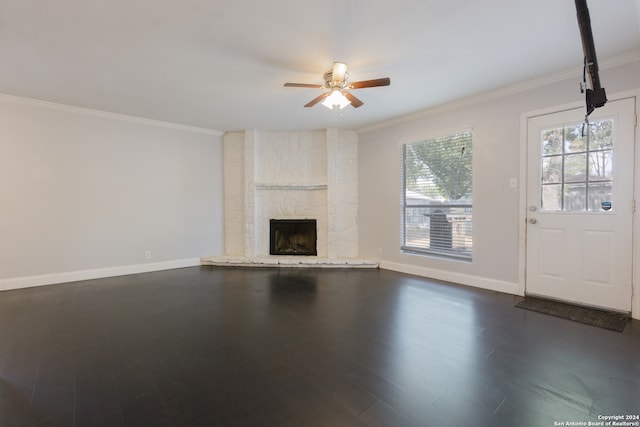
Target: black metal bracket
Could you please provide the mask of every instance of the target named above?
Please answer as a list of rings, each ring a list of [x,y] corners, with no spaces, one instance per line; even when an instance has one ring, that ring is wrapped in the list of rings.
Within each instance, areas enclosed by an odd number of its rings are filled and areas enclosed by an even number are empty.
[[[589,11],[587,5],[586,0],[575,0],[578,22],[581,35],[584,57],[584,76],[583,74],[584,86],[580,89],[585,94],[586,114],[585,120],[594,109],[604,106],[607,101],[606,93],[600,82],[598,65],[591,26]],[[589,77],[589,85],[587,86],[587,73]]]

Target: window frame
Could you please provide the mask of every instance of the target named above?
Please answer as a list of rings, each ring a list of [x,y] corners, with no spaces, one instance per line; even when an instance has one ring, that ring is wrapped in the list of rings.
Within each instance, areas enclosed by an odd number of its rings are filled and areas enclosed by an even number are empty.
[[[402,253],[441,258],[467,262],[471,262],[473,258],[473,147],[471,150],[471,179],[470,196],[471,204],[466,199],[464,203],[457,203],[450,201],[446,203],[407,204],[407,147],[411,145],[426,143],[467,134],[470,139],[470,144],[472,148],[474,139],[473,130],[468,128],[463,130],[453,131],[436,135],[404,142],[400,144],[401,154],[401,236],[400,248]],[[453,249],[442,249],[427,247],[413,246],[407,243],[407,208],[432,209],[440,208],[441,209],[468,209],[468,215],[471,216],[470,225],[471,246],[468,251],[461,251]],[[431,228],[431,220],[428,228]]]

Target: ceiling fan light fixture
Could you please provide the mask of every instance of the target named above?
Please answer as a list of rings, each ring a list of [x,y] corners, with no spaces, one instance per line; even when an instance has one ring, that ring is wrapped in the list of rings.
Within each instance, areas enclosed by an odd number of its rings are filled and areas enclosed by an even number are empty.
[[[347,64],[340,62],[335,62],[332,71],[332,79],[335,84],[340,85],[344,85],[347,78]]]
[[[333,90],[330,95],[329,94],[321,104],[330,109],[334,109],[334,107],[338,107],[339,109],[343,109],[351,103],[340,90]]]
[[[361,107],[364,103],[350,92],[350,90],[390,85],[389,77],[353,82],[349,82],[349,74],[347,71],[347,64],[340,62],[334,62],[332,69],[327,71],[323,74],[324,84],[294,83],[285,83],[284,87],[313,88],[322,88],[327,90],[304,105],[305,108],[312,107],[319,103],[332,110],[339,110],[344,109],[347,105],[351,105],[355,108]]]

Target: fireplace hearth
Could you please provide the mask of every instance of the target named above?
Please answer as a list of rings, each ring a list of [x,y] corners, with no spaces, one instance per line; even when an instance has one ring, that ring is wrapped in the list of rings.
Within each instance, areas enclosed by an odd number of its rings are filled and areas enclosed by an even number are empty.
[[[315,219],[270,219],[270,255],[296,255],[317,256],[317,228]]]

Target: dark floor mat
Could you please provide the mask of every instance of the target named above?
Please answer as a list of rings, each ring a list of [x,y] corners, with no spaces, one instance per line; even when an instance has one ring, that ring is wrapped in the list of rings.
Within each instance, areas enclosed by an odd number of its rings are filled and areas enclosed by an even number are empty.
[[[545,314],[586,324],[619,332],[623,331],[626,325],[629,320],[629,316],[619,313],[605,311],[554,301],[532,297],[525,297],[522,301],[515,305],[517,307],[534,311]]]

